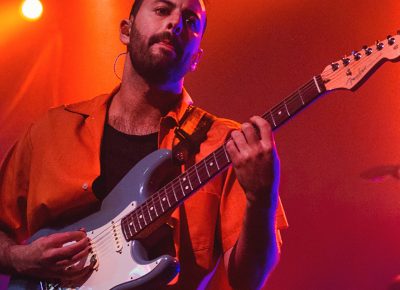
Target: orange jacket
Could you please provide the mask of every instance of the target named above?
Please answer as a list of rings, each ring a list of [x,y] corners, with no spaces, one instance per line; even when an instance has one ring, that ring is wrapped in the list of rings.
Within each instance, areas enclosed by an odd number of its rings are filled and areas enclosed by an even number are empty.
[[[92,183],[100,174],[100,147],[108,104],[116,90],[111,94],[99,96],[91,100],[52,109],[40,120],[31,126],[25,135],[11,150],[2,164],[0,175],[0,227],[14,236],[17,241],[23,241],[39,229],[57,222],[69,223],[86,215],[91,211],[99,207],[99,203],[92,191]],[[172,214],[171,222],[174,226],[174,240],[177,254],[181,264],[182,270],[180,279],[189,280],[196,284],[214,267],[222,253],[229,249],[235,244],[240,232],[246,203],[243,191],[234,176],[232,167],[215,178],[196,193]],[[222,145],[231,130],[238,128],[238,124],[229,120],[218,118],[213,124],[207,135],[207,140],[201,144],[200,151],[195,158],[197,162]],[[159,147],[171,149],[174,141],[174,129],[191,101],[186,91],[179,106],[160,120]],[[280,204],[277,215],[277,228],[281,229],[287,226],[283,210]],[[222,248],[217,251],[216,243]]]

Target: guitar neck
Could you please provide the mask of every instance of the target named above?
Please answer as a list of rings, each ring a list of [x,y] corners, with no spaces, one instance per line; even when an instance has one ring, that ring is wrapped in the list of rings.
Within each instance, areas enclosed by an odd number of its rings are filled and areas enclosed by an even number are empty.
[[[312,78],[311,80],[287,97],[281,102],[275,106],[269,111],[263,114],[262,117],[268,121],[272,129],[273,130],[277,129],[286,122],[325,92],[326,90],[324,83],[320,75]]]
[[[133,211],[122,219],[122,224],[123,230],[126,240],[132,240],[138,234],[154,222],[160,217],[169,212],[177,207],[214,177],[225,170],[231,163],[228,153],[224,144],[205,158],[188,169],[156,192],[147,200]],[[261,116],[268,121],[274,131],[279,127],[304,108],[319,96],[326,91],[321,75],[313,78],[303,86],[297,90],[269,111]]]

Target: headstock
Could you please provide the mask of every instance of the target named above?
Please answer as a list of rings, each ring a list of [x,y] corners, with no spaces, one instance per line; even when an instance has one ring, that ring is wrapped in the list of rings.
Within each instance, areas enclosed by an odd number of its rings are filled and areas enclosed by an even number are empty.
[[[329,65],[324,69],[321,75],[327,90],[342,89],[355,89],[357,85],[360,85],[362,81],[366,79],[368,75],[372,73],[381,63],[387,60],[394,61],[399,59],[400,55],[400,32],[399,30],[396,36],[389,36],[383,41],[378,41],[373,45],[369,46],[365,46],[359,51],[353,51],[351,55]]]

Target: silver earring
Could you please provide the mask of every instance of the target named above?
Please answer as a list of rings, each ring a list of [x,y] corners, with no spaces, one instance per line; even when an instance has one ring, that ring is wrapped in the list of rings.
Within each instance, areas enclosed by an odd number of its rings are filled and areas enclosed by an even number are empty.
[[[113,67],[115,76],[121,81],[122,81],[122,79],[118,74],[116,70],[116,65],[118,61],[121,56],[127,54],[127,52],[122,52],[124,53],[120,53],[116,58],[114,62],[114,66]]]

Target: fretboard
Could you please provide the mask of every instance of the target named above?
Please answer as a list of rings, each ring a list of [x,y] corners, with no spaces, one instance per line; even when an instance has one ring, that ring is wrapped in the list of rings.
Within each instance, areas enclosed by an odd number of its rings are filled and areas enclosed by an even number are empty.
[[[199,162],[188,169],[156,192],[148,199],[134,210],[123,218],[121,224],[126,240],[131,240],[142,231],[154,222],[159,218],[177,207],[214,177],[225,170],[231,163],[229,156],[226,150],[225,144]],[[318,97],[326,91],[321,76],[317,76],[282,101],[271,110],[261,116],[268,121],[274,131],[275,130]]]

